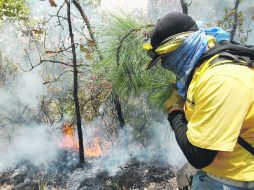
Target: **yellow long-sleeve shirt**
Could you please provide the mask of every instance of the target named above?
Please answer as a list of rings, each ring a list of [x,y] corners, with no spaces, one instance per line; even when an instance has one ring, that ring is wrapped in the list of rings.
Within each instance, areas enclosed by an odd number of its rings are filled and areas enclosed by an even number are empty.
[[[187,96],[187,100],[185,104],[185,115],[188,122],[187,139],[194,145],[202,148],[219,151],[214,160],[211,164],[203,169],[205,171],[212,174],[226,178],[244,181],[254,181],[254,156],[237,144],[237,139],[239,135],[254,147],[254,69],[234,64],[227,64],[206,68],[204,73],[205,63],[196,71],[188,89]]]

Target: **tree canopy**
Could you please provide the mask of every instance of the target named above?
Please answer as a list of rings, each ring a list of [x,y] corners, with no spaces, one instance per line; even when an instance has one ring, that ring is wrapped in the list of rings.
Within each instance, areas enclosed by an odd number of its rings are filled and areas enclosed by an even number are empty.
[[[29,11],[24,1],[25,0],[0,0],[0,17],[1,21],[4,17],[9,17],[19,19],[27,19]]]

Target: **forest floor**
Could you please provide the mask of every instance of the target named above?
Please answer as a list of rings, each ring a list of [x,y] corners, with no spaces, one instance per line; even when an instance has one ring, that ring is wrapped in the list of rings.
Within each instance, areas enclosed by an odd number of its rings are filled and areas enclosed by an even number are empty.
[[[131,159],[118,169],[118,171],[112,175],[106,170],[97,168],[96,170],[88,161],[81,167],[71,160],[75,157],[67,151],[63,151],[59,157],[59,159],[46,167],[36,166],[25,160],[16,165],[16,167],[12,169],[8,169],[0,172],[0,190],[64,190],[118,190],[157,190],[161,189],[168,190],[174,190],[178,189],[177,187],[175,175],[177,169],[167,163],[156,160],[150,160],[140,161],[136,159]]]

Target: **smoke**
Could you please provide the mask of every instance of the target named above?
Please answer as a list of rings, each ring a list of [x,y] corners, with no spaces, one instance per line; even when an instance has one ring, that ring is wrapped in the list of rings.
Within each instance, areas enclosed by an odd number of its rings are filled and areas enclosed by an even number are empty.
[[[1,34],[0,39],[0,51],[2,55],[2,62],[8,60],[9,65],[10,64],[19,64],[25,62],[26,62],[26,58],[24,50],[25,49],[29,47],[29,39],[25,36],[23,36],[21,31],[20,31],[22,28],[19,21],[9,21],[7,20],[1,25],[0,30]]]
[[[103,150],[106,153],[99,159],[93,163],[93,168],[98,168],[101,170],[107,170],[113,176],[120,168],[126,164],[126,162],[132,159],[136,159],[142,161],[155,160],[168,163],[174,167],[179,167],[187,162],[176,141],[173,133],[170,128],[168,121],[161,118],[161,122],[152,122],[152,124],[147,127],[148,133],[151,133],[150,138],[147,143],[144,144],[137,140],[134,135],[133,127],[126,125],[124,128],[120,129],[117,138],[113,140],[112,146]],[[90,127],[101,128],[105,127],[96,122],[96,126],[92,126]],[[94,138],[92,135],[90,138]]]
[[[12,80],[7,82],[7,85],[3,86],[0,90],[0,156],[0,171],[9,167],[13,167],[22,160],[25,159],[30,161],[36,165],[51,161],[56,155],[56,146],[53,141],[45,126],[33,126],[32,123],[36,123],[34,116],[39,112],[40,98],[46,94],[46,90],[42,83],[41,78],[38,72],[34,70],[34,72],[19,73]]]
[[[163,118],[165,119],[161,121],[163,122],[154,122],[151,127],[150,129],[152,130],[153,135],[152,142],[149,144],[154,153],[158,148],[158,146],[161,150],[163,155],[159,155],[159,157],[160,157],[164,156],[163,160],[165,160],[172,165],[177,167],[181,166],[185,163],[187,162],[187,161],[178,145],[176,141],[175,136],[171,128],[169,123],[166,119],[166,117]]]
[[[31,72],[29,73],[21,73],[15,78],[12,81],[8,83],[8,86],[4,86],[3,88],[0,88],[0,97],[1,95],[0,103],[1,107],[0,108],[0,112],[4,110],[5,112],[6,110],[10,111],[14,109],[17,109],[17,106],[23,105],[33,110],[38,111],[38,107],[40,103],[40,97],[44,95],[46,95],[46,90],[42,83],[42,81],[40,75],[36,72]]]
[[[48,0],[44,1],[40,1],[40,2],[32,0],[26,0],[26,5],[27,5],[29,9],[29,13],[32,18],[35,19],[41,20],[49,14],[55,14],[56,10],[59,6],[63,4],[63,0],[60,0],[56,1],[58,7],[54,7],[50,6],[50,4]]]
[[[33,126],[29,127],[23,126],[20,128],[11,131],[13,132],[7,131],[1,131],[9,133],[8,141],[5,137],[0,139],[0,171],[8,168],[12,168],[22,160],[27,160],[37,166],[48,163],[54,160],[58,149],[57,142],[57,136],[52,136],[48,129],[44,126]]]
[[[1,74],[0,97],[1,95],[0,104],[0,116],[9,118],[11,112],[13,113],[12,117],[8,120],[13,120],[15,116],[17,118],[25,116],[22,110],[26,108],[34,112],[38,112],[39,110],[40,99],[42,96],[47,94],[47,89],[43,86],[42,81],[40,74],[40,70],[36,68],[30,72],[20,72],[20,67],[25,69],[30,68],[30,63],[37,64],[38,60],[38,53],[36,48],[34,48],[35,44],[32,44],[29,38],[29,35],[25,35],[25,34],[22,22],[14,21],[10,21],[6,20],[0,28],[1,33],[0,40],[1,66],[0,68]],[[29,58],[27,53],[25,52],[29,52]]]
[[[148,1],[146,0],[142,0],[136,1],[134,4],[132,1],[122,0],[114,1],[116,0],[102,0],[101,2],[101,6],[104,11],[112,12],[116,13],[118,12],[119,14],[119,11],[127,13],[139,12],[139,14],[142,12],[146,11],[148,3]]]
[[[40,75],[41,70],[37,68],[29,72],[22,72],[19,68],[21,67],[25,69],[30,68],[30,62],[35,65],[38,61],[38,53],[35,44],[31,43],[29,36],[25,32],[25,28],[22,22],[5,20],[0,28],[1,35],[0,40],[1,66],[0,67],[1,78],[0,89],[0,166],[0,170],[13,167],[22,160],[25,159],[30,161],[36,165],[42,164],[50,161],[56,157],[56,151],[55,138],[52,137],[45,126],[39,126],[35,125],[37,117],[40,111],[41,97],[47,95],[47,90],[42,83],[42,79]],[[29,53],[29,59],[27,52]]]

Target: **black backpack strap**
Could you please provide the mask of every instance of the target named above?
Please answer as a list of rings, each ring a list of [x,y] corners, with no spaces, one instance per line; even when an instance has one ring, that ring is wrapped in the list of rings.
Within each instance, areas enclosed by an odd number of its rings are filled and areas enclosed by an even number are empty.
[[[245,65],[252,68],[254,67],[254,61],[249,58],[250,57],[238,55],[234,55],[230,53],[226,52],[221,52],[220,54],[219,52],[219,57],[224,58],[230,59],[234,61],[234,63],[242,65]]]
[[[209,65],[211,66],[215,65],[216,67],[216,63],[220,61],[227,60],[230,62],[226,62],[219,65],[228,64],[234,64],[247,66],[253,68],[254,68],[254,61],[249,58],[250,57],[238,55],[234,55],[230,53],[226,52],[220,52],[218,57],[213,60]]]
[[[254,156],[254,148],[247,142],[242,138],[239,136],[237,141],[239,145],[240,145],[250,153]]]
[[[247,57],[251,60],[247,62],[251,63],[247,66],[253,67],[254,65],[253,63],[254,59],[254,46],[245,45],[241,45],[237,43],[230,41],[232,42],[226,41],[222,41],[218,44],[217,44],[204,53],[200,59],[197,65],[197,67],[201,65],[204,61],[217,54],[224,52],[226,52],[232,55],[234,55],[242,57]]]

